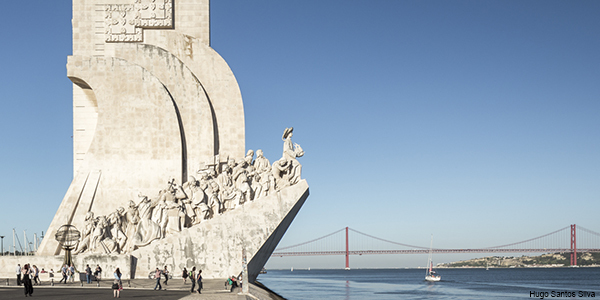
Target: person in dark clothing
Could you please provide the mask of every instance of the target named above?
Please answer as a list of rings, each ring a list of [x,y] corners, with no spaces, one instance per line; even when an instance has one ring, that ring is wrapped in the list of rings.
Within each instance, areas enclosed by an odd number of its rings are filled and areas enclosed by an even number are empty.
[[[87,284],[90,284],[91,282],[92,271],[89,265],[90,264],[86,265],[86,270],[85,268],[86,276]]]
[[[16,270],[17,284],[19,287],[22,283],[21,281],[22,269],[20,265],[21,264],[18,264]]]
[[[196,282],[196,271],[195,273],[196,268],[194,267],[193,267],[189,277],[190,277],[192,285],[191,288],[190,292],[193,293],[195,288]]]
[[[23,269],[22,276],[22,280],[24,287],[25,296],[32,296],[33,291],[33,287],[31,279],[31,269],[29,265],[30,264],[26,264]]]
[[[200,295],[201,292],[202,287],[203,289],[202,280],[202,275],[201,277],[202,270],[199,270],[198,273],[197,278],[198,290],[197,290]]]
[[[189,275],[189,274],[186,268],[184,266],[182,275],[183,281],[184,285],[186,282],[186,280]]]
[[[169,272],[166,265],[165,267],[164,265],[164,270],[162,271],[162,275],[163,274],[165,278],[164,283],[165,285],[169,285],[167,284],[169,277],[168,279],[169,273]]]

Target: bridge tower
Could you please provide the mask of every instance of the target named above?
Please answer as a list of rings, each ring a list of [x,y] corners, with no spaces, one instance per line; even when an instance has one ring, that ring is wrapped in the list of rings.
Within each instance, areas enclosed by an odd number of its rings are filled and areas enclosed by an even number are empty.
[[[570,262],[571,266],[577,266],[577,256],[576,237],[576,224],[572,224],[571,227],[571,251]]]
[[[346,244],[345,261],[345,270],[350,270],[349,263],[349,248],[348,235],[348,227],[345,228],[346,234]]]

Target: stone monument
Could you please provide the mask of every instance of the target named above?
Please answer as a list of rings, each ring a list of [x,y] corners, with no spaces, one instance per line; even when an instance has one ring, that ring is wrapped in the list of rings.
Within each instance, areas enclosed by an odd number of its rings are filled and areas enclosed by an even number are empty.
[[[51,238],[62,225],[72,225],[81,230],[81,237],[73,252],[73,261],[82,264],[103,264],[106,271],[118,264],[125,276],[142,278],[157,267],[168,266],[172,270],[195,267],[202,269],[204,278],[224,278],[242,273],[242,252],[247,255],[249,279],[254,280],[308,196],[308,185],[301,177],[301,166],[297,159],[305,154],[300,145],[291,143],[293,128],[285,128],[282,138],[284,144],[282,157],[271,164],[260,150],[246,152],[243,102],[237,82],[229,66],[210,46],[209,0],[73,0],[73,55],[68,57],[67,76],[73,83],[73,134],[74,178],[37,252],[37,256],[59,256],[63,251],[59,243]]]

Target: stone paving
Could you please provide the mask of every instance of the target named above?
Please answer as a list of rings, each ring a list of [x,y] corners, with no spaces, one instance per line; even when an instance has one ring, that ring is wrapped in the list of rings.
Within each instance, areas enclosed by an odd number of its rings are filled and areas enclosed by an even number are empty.
[[[203,287],[202,294],[194,293],[190,293],[191,283],[189,280],[184,284],[182,279],[170,279],[167,286],[164,283],[164,279],[161,280],[162,290],[154,290],[157,281],[153,279],[133,279],[131,280],[123,280],[123,285],[124,289],[121,293],[121,298],[137,298],[142,297],[145,299],[179,299],[192,300],[196,299],[209,300],[269,300],[271,299],[276,300],[283,299],[255,285],[250,285],[250,293],[246,295],[240,294],[241,290],[237,287],[231,291],[225,289],[225,279],[209,279],[203,280]],[[33,296],[41,297],[45,299],[69,299],[74,298],[90,300],[101,299],[105,299],[113,293],[111,288],[112,280],[104,280],[97,282],[87,283],[78,281],[66,284],[55,281],[53,286],[51,281],[43,281],[41,285],[35,285]],[[0,280],[0,299],[12,299],[24,297],[23,286],[16,286],[16,278],[9,279],[4,278]]]

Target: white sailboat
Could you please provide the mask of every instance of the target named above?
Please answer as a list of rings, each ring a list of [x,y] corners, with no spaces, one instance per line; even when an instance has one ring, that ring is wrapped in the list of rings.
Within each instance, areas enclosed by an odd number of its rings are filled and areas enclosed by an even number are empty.
[[[427,269],[425,279],[426,281],[435,282],[440,281],[441,279],[441,275],[437,274],[433,269],[432,253],[432,249],[433,235],[431,237],[430,249],[428,259]]]

